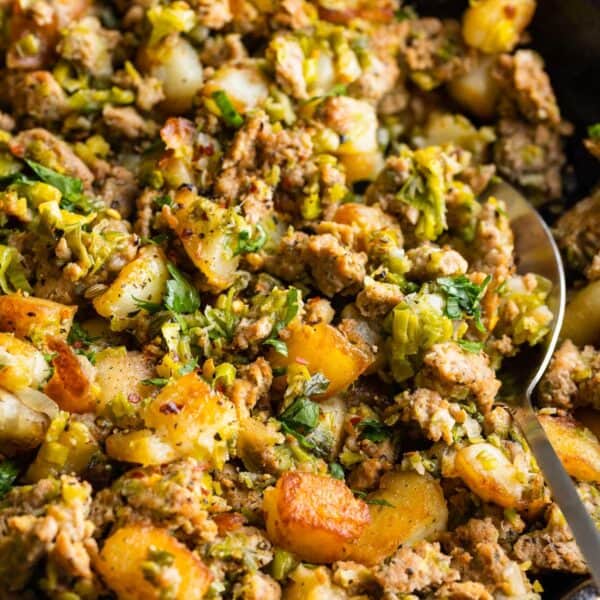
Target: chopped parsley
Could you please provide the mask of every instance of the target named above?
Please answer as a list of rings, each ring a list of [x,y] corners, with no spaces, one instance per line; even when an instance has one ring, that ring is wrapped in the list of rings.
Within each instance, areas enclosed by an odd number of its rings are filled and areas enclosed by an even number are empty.
[[[167,384],[169,380],[166,378],[152,378],[148,379],[145,379],[141,381],[142,384],[146,386],[150,386],[163,387]]]
[[[280,415],[279,420],[288,428],[293,431],[303,434],[309,433],[317,426],[319,421],[320,409],[318,404],[303,396],[298,398]]]
[[[0,498],[4,497],[11,489],[18,475],[19,471],[18,467],[10,460],[5,460],[0,463]]]
[[[344,471],[342,467],[339,463],[333,463],[329,464],[329,471],[332,477],[336,479],[343,480],[345,479],[345,475]]]
[[[99,339],[98,336],[90,336],[89,334],[78,322],[74,321],[69,332],[68,337],[68,341],[71,345],[77,342],[88,345]]]
[[[287,346],[284,341],[278,339],[278,336],[281,330],[285,328],[296,316],[299,310],[300,293],[298,289],[292,287],[288,291],[286,298],[284,310],[282,317],[277,321],[275,323],[271,331],[269,338],[262,343],[274,347],[275,351],[287,357]]]
[[[488,275],[480,286],[474,283],[464,275],[455,277],[446,277],[438,278],[437,282],[446,295],[446,300],[445,315],[452,319],[460,319],[466,316],[473,318],[476,326],[479,331],[486,331],[481,321],[481,306],[480,302],[492,277]]]
[[[172,208],[175,206],[173,201],[171,197],[167,195],[162,195],[155,198],[154,197],[154,202],[157,206],[161,208],[164,206],[170,206],[168,207]]]
[[[600,140],[600,122],[589,126],[587,130],[588,135],[591,139],[596,140]]]
[[[226,124],[234,128],[238,128],[243,124],[244,119],[236,109],[227,95],[223,90],[218,90],[212,93],[212,98],[216,104]]]
[[[168,262],[167,267],[168,271],[172,278],[167,281],[166,288],[166,293],[164,301],[165,307],[175,313],[181,313],[186,314],[195,312],[200,307],[200,298],[198,292],[172,263]]]
[[[138,308],[142,310],[146,310],[148,313],[153,314],[159,311],[163,306],[159,303],[151,302],[132,296],[132,298]]]
[[[390,430],[386,425],[375,419],[364,419],[358,423],[358,427],[361,431],[360,437],[376,443],[382,442],[390,437]]]

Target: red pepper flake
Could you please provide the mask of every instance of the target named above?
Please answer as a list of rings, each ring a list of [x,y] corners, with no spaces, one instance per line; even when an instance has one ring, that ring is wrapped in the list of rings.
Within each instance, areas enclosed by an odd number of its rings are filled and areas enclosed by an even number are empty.
[[[169,401],[161,405],[159,411],[163,414],[177,414],[181,411],[182,405],[175,404],[173,401]]]
[[[130,403],[135,404],[139,403],[141,400],[141,396],[138,394],[134,392],[130,393],[129,393],[127,398]]]
[[[305,359],[301,357],[296,357],[295,361],[299,364],[303,365],[307,365],[309,364],[308,360]]]

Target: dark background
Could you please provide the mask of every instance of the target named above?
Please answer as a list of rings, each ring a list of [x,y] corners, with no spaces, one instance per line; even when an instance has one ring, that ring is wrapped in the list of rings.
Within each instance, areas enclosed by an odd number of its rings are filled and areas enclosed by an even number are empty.
[[[534,19],[529,29],[532,39],[530,46],[537,50],[543,57],[554,88],[563,117],[575,125],[575,134],[567,140],[566,148],[568,164],[563,175],[563,202],[569,205],[584,197],[599,180],[599,162],[588,153],[582,143],[588,125],[600,122],[600,0],[538,0]],[[412,2],[419,15],[459,18],[469,2],[461,0],[422,0]],[[563,575],[540,577],[544,589],[543,600],[559,600],[565,592],[580,582],[583,578]],[[551,213],[545,213],[546,217],[552,218]]]

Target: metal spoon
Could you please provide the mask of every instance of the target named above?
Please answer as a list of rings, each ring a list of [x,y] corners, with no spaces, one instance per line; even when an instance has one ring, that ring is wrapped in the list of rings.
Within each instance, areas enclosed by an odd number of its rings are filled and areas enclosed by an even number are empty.
[[[516,357],[505,362],[503,369],[510,381],[508,395],[503,394],[503,400],[514,407],[514,417],[526,439],[551,490],[554,501],[558,504],[569,525],[598,589],[600,589],[600,535],[583,504],[571,479],[567,473],[550,443],[532,407],[531,398],[533,391],[547,368],[558,340],[564,315],[566,293],[563,267],[561,257],[550,231],[536,210],[510,185],[500,181],[490,191],[490,195],[503,200],[506,204],[511,226],[514,234],[516,254],[518,258],[518,273],[536,273],[549,279],[553,285],[548,304],[554,315],[552,327],[544,342],[532,348],[525,349]]]

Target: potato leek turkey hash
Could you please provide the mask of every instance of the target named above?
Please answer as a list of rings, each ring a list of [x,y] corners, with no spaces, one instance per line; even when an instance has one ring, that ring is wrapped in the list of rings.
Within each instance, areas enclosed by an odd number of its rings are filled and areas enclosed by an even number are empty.
[[[104,599],[471,599],[542,598],[539,575],[549,571],[585,574],[586,565],[511,415],[497,399],[501,361],[542,340],[553,317],[546,304],[550,283],[534,273],[517,276],[512,234],[503,202],[485,192],[498,175],[519,187],[537,206],[560,199],[564,139],[572,129],[562,118],[541,57],[525,46],[534,0],[478,0],[456,21],[422,16],[393,0],[113,0],[1,0],[0,154],[0,598]],[[600,353],[591,344],[600,341],[600,195],[594,194],[565,212],[553,227],[574,286],[563,341],[538,391],[539,416],[593,518],[600,521],[600,417]],[[587,148],[600,156],[600,126],[590,126]]]

